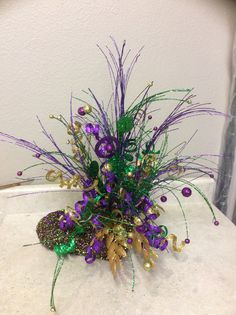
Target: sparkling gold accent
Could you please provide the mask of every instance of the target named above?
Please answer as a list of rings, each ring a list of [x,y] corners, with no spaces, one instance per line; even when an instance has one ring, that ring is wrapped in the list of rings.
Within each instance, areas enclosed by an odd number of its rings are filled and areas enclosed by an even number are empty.
[[[81,130],[81,126],[82,126],[80,122],[76,121],[73,124],[73,129],[71,124],[68,125],[67,132],[69,135],[78,134],[79,134]],[[80,137],[82,137],[82,134],[80,134]]]
[[[88,114],[92,112],[92,107],[90,105],[86,104],[87,105],[83,106],[83,108],[86,114]]]
[[[134,217],[134,223],[137,227],[138,226],[142,225],[142,222],[140,218],[138,217]]]
[[[107,163],[105,163],[103,167],[103,170],[107,172],[108,172],[112,171],[112,167],[111,164]]]
[[[148,209],[147,213],[148,215],[155,214],[155,213],[154,209],[150,208],[151,209]]]
[[[145,262],[143,266],[146,271],[150,271],[152,267],[151,263],[148,261],[146,262]]]
[[[131,240],[134,236],[135,235],[131,232],[128,233],[128,238],[131,238]]]
[[[125,194],[125,191],[123,187],[121,187],[119,191],[121,197],[124,198]]]
[[[159,217],[160,215],[160,211],[166,212],[165,211],[160,205],[155,205],[151,207],[153,208],[152,209],[156,215],[157,214]]]
[[[142,163],[141,160],[137,160],[137,163],[136,163],[138,167],[141,166]]]

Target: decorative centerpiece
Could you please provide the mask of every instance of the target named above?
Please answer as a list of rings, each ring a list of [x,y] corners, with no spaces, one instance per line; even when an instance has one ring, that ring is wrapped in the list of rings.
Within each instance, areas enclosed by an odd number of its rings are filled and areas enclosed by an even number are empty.
[[[84,255],[86,264],[92,264],[98,258],[109,262],[113,274],[115,277],[123,259],[134,251],[140,255],[145,270],[149,271],[157,262],[158,254],[170,247],[176,252],[180,252],[186,244],[190,243],[186,218],[181,203],[181,198],[189,198],[194,190],[203,197],[212,213],[214,225],[218,225],[211,205],[207,198],[191,180],[194,175],[214,177],[214,170],[204,163],[206,156],[187,156],[181,155],[185,146],[182,142],[174,147],[169,149],[168,138],[183,120],[200,115],[222,115],[213,108],[195,102],[191,89],[179,89],[150,93],[153,83],[148,84],[130,105],[126,100],[126,95],[129,78],[141,52],[138,52],[127,67],[130,50],[126,51],[124,42],[120,49],[113,39],[115,53],[107,47],[105,52],[99,47],[107,62],[112,85],[112,95],[106,107],[89,88],[87,94],[91,99],[89,102],[71,95],[69,120],[62,116],[49,115],[51,119],[57,120],[65,129],[65,135],[68,145],[71,145],[71,153],[63,152],[50,133],[48,133],[39,119],[38,120],[44,134],[54,146],[54,150],[46,150],[33,143],[1,132],[1,138],[33,152],[35,159],[39,161],[31,167],[48,166],[46,178],[49,182],[57,182],[61,188],[77,190],[81,198],[73,205],[65,205],[65,209],[52,212],[40,220],[37,226],[37,232],[40,242],[49,249],[54,250],[58,257],[52,285],[51,310],[55,311],[53,295],[55,284],[66,255],[73,254]],[[174,196],[182,210],[186,231],[186,238],[179,243],[175,234],[169,234],[168,227],[157,222],[169,195]],[[176,104],[170,114],[161,122],[153,126],[152,120],[155,116],[159,102],[170,102],[174,100]],[[17,171],[20,178],[28,169]]]

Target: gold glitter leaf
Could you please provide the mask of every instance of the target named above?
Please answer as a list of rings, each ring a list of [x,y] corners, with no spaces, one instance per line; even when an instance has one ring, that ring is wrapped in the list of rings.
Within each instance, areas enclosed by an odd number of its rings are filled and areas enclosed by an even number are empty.
[[[109,234],[106,240],[106,244],[107,248],[109,248],[114,238],[114,235],[113,234]]]
[[[141,242],[139,238],[135,237],[135,239],[133,241],[133,245],[136,251],[141,254],[142,250]]]
[[[133,247],[137,252],[143,256],[145,262],[150,264],[153,268],[155,265],[154,259],[157,259],[158,257],[158,256],[150,247],[149,243],[147,239],[143,234],[136,232],[134,233],[133,242]]]
[[[113,276],[116,276],[117,269],[120,265],[121,261],[122,258],[127,256],[127,254],[125,248],[122,243],[125,241],[119,239],[121,238],[117,235],[117,236],[111,233],[112,234],[108,234],[106,239],[107,253],[107,257],[109,261]]]
[[[127,256],[126,252],[123,248],[122,246],[116,246],[116,250],[117,254],[121,257],[126,257]]]

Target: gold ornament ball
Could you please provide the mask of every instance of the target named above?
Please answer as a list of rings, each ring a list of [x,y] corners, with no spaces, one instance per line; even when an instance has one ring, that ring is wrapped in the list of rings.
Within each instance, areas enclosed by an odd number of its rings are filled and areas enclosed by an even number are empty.
[[[142,163],[141,160],[138,160],[137,162],[137,166],[141,166]]]
[[[155,213],[155,212],[151,207],[149,210],[148,208],[147,214],[149,214],[150,215]]]
[[[152,266],[151,267],[151,263],[147,261],[148,262],[145,262],[143,266],[146,271],[150,271]]]
[[[129,247],[128,243],[124,241],[122,245],[124,246],[122,247],[128,248],[129,248]]]
[[[87,103],[84,107],[83,105],[84,112],[87,114],[91,113],[92,109],[93,108],[89,105]]]
[[[133,238],[134,236],[132,232],[129,232],[128,234],[128,238],[134,239]]]
[[[56,312],[56,311],[55,307],[51,307],[50,311],[52,312]]]
[[[133,177],[133,173],[132,172],[128,172],[127,175],[129,178]]]
[[[134,224],[138,226],[142,225],[142,221],[139,217],[135,217],[134,220]]]
[[[112,168],[111,164],[107,163],[106,163],[103,168],[104,168],[105,171],[109,172],[113,169]]]

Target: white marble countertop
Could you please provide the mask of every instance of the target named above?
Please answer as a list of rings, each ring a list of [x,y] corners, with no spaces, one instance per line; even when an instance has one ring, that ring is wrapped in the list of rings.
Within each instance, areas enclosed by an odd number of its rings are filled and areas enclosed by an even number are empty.
[[[133,255],[136,277],[135,291],[131,292],[132,278],[132,272],[130,262],[126,261],[123,266],[116,281],[113,278],[107,262],[97,260],[93,265],[87,265],[82,257],[68,257],[65,262],[55,289],[56,314],[63,315],[119,315],[145,315],[149,314],[162,315],[236,315],[236,228],[225,216],[215,209],[220,225],[217,227],[212,224],[212,219],[209,209],[201,203],[184,205],[190,232],[191,245],[186,245],[182,253],[165,252],[160,254],[156,269],[148,273],[143,270],[140,257]],[[39,199],[28,196],[9,200],[0,197],[0,212],[2,212],[2,221],[0,227],[0,315],[43,315],[50,314],[49,303],[52,277],[57,258],[55,254],[49,251],[40,245],[21,247],[25,244],[33,243],[38,241],[35,231],[36,224],[44,214],[40,210],[45,211],[46,205],[40,204]],[[166,211],[158,220],[162,223],[167,225],[170,233],[175,233],[180,240],[185,238],[185,231],[180,209],[175,205],[166,205]],[[50,210],[57,210],[52,208],[50,204]]]

